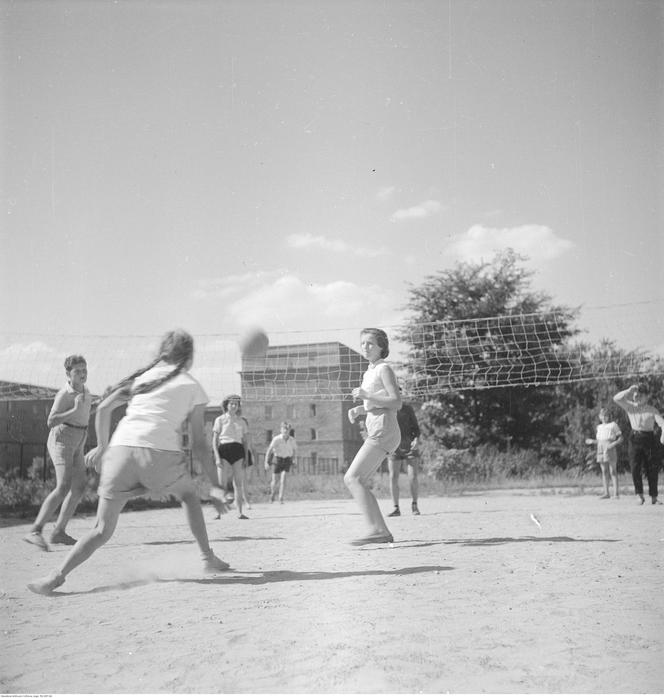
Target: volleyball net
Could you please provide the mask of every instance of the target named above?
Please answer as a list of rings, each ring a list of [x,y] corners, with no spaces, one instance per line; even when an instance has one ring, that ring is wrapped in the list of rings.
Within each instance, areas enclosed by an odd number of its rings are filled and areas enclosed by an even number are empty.
[[[425,323],[383,327],[390,338],[390,360],[406,395],[423,400],[448,391],[481,390],[513,386],[555,385],[579,381],[618,378],[630,379],[662,371],[663,361],[657,347],[648,346],[644,327],[652,333],[654,323],[661,323],[662,305],[622,306],[594,310],[594,316],[584,314],[593,330],[576,332],[568,314],[558,312],[508,315],[490,318]],[[245,399],[272,401],[284,398],[295,400],[349,399],[352,388],[358,385],[368,362],[359,354],[359,327],[318,331],[270,332],[270,347],[264,356],[241,357],[236,334],[195,335],[195,359],[192,373],[202,384],[215,404],[229,393],[241,393]],[[151,360],[157,350],[161,336],[39,335],[0,333],[0,400],[52,396],[65,382],[64,357],[81,353],[88,362],[88,386],[93,393],[100,396],[111,386]]]

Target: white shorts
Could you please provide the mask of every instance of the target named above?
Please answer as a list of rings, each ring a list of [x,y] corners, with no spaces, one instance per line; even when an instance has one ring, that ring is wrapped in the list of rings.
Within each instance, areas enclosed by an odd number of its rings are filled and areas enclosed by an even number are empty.
[[[98,497],[110,500],[123,500],[149,493],[159,495],[171,493],[177,496],[185,493],[193,487],[183,452],[160,450],[142,447],[120,446],[110,446],[103,455],[102,460],[100,483],[98,489]]]

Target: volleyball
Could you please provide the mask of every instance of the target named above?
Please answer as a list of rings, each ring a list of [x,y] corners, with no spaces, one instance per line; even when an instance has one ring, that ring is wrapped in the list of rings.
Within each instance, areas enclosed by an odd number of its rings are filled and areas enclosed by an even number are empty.
[[[260,328],[254,328],[245,332],[239,339],[239,345],[242,356],[265,356],[269,345],[269,340],[265,331]]]

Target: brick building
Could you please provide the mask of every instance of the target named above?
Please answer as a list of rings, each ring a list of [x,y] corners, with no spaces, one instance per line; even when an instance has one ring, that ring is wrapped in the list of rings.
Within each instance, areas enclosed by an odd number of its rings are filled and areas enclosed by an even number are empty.
[[[248,419],[254,449],[260,462],[273,436],[278,435],[281,421],[289,421],[293,426],[298,446],[298,468],[310,472],[340,473],[350,463],[362,444],[359,424],[351,425],[347,417],[347,410],[355,404],[350,396],[352,388],[359,386],[368,363],[359,353],[338,342],[324,342],[311,344],[274,346],[269,348],[265,357],[244,357],[242,361],[241,388],[243,416]]]

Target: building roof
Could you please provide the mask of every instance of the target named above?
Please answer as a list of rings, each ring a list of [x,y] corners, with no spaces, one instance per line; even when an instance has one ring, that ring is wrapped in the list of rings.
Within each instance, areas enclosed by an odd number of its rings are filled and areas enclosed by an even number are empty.
[[[35,385],[27,383],[21,383],[10,381],[0,380],[0,401],[19,400],[53,399],[57,393],[59,389],[48,387]]]

